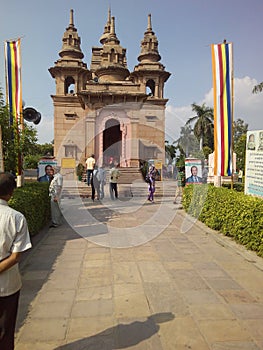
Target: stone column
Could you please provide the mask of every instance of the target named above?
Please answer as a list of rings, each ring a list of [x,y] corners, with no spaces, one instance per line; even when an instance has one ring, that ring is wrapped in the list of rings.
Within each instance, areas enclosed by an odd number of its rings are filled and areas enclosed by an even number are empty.
[[[85,139],[85,158],[89,157],[90,155],[95,153],[95,127],[96,111],[89,111],[88,115],[86,117]]]

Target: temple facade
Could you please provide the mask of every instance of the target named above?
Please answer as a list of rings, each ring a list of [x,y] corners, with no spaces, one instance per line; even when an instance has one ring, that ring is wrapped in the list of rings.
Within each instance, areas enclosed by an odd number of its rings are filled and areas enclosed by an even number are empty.
[[[164,85],[170,75],[160,61],[161,57],[158,50],[158,40],[152,28],[151,15],[148,15],[147,29],[141,42],[141,49],[138,59],[138,63],[131,73],[127,66],[126,49],[121,46],[115,31],[115,19],[108,11],[108,18],[98,47],[92,47],[92,57],[89,67],[83,60],[84,56],[81,47],[81,41],[74,23],[73,10],[70,10],[70,20],[62,39],[62,50],[58,53],[60,57],[49,70],[56,83],[56,93],[52,96],[54,108],[54,154],[58,162],[64,170],[75,167],[79,162],[84,164],[87,157],[94,154],[98,164],[108,164],[112,159],[122,167],[139,167],[141,162],[154,159],[164,162],[165,158],[165,108],[168,100],[164,98]]]

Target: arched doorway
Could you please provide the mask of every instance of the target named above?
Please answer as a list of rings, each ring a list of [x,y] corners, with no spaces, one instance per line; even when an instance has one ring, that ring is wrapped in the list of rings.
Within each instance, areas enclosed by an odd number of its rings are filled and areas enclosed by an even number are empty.
[[[105,125],[105,128],[103,132],[103,161],[105,165],[108,165],[112,159],[115,162],[120,163],[120,161],[122,150],[122,133],[120,129],[120,124],[118,120],[112,118],[107,121]]]

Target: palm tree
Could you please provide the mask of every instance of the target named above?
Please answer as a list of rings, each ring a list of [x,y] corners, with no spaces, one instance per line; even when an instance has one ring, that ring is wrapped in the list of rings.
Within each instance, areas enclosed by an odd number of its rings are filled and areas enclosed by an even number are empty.
[[[177,144],[177,149],[179,149],[180,153],[182,153],[187,157],[188,157],[190,152],[194,149],[194,136],[192,132],[193,131],[190,125],[186,125],[182,127],[181,126],[180,136],[176,141],[175,139],[174,144]]]
[[[254,87],[252,91],[252,93],[258,93],[262,91],[263,89],[263,82],[261,82],[261,83],[255,86]]]
[[[189,119],[186,123],[186,125],[188,125],[195,121],[194,130],[193,128],[194,134],[198,140],[200,145],[200,151],[202,151],[204,144],[205,144],[211,148],[213,148],[213,132],[214,128],[213,121],[214,117],[213,112],[213,108],[207,107],[204,102],[201,106],[200,106],[195,103],[194,103],[190,106],[192,106],[192,111],[196,113],[196,115],[190,118]]]

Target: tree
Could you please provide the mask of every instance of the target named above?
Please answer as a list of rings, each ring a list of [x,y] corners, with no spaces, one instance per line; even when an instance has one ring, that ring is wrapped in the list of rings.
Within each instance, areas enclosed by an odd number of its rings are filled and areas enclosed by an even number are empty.
[[[213,148],[213,132],[214,128],[213,121],[214,118],[213,113],[213,109],[209,107],[207,107],[204,102],[201,106],[200,106],[195,103],[194,103],[190,106],[192,106],[192,111],[196,113],[196,115],[192,117],[187,121],[186,125],[189,125],[195,122],[193,130],[195,135],[199,142],[200,146],[200,151],[202,151],[204,145],[209,146],[212,150]]]
[[[257,93],[262,92],[263,88],[263,82],[259,83],[258,85],[254,86],[253,91],[252,89],[252,93]]]
[[[236,143],[241,136],[247,133],[248,129],[248,124],[244,122],[245,121],[239,118],[235,121],[234,122],[234,135],[233,133],[234,144]]]
[[[168,158],[168,162],[171,163],[172,163],[172,162],[176,155],[176,148],[173,144],[169,144],[169,141],[166,140],[165,143],[165,149],[166,157]]]
[[[180,136],[175,142],[174,140],[174,144],[176,144],[176,148],[179,149],[180,153],[182,153],[187,157],[195,150],[198,145],[196,144],[196,140],[194,136],[193,131],[190,125],[186,125],[182,127],[181,128],[180,132]]]
[[[236,168],[239,169],[245,169],[245,164],[246,146],[246,134],[242,134],[244,135],[241,135],[237,142],[234,145],[234,150],[236,154]]]
[[[246,136],[248,129],[248,124],[246,123],[241,119],[237,119],[234,123],[234,132],[233,139],[234,143],[233,147],[236,154],[236,168],[239,169],[243,169],[243,171],[245,167],[245,163],[246,143]]]
[[[20,151],[22,155],[33,152],[37,141],[37,131],[32,126],[28,126],[25,122],[22,131],[20,125],[15,121],[10,125],[10,117],[8,108],[5,103],[3,99],[3,93],[0,87],[0,122],[2,129],[2,139],[4,159],[4,166],[6,171],[17,172],[18,168],[18,155]]]

